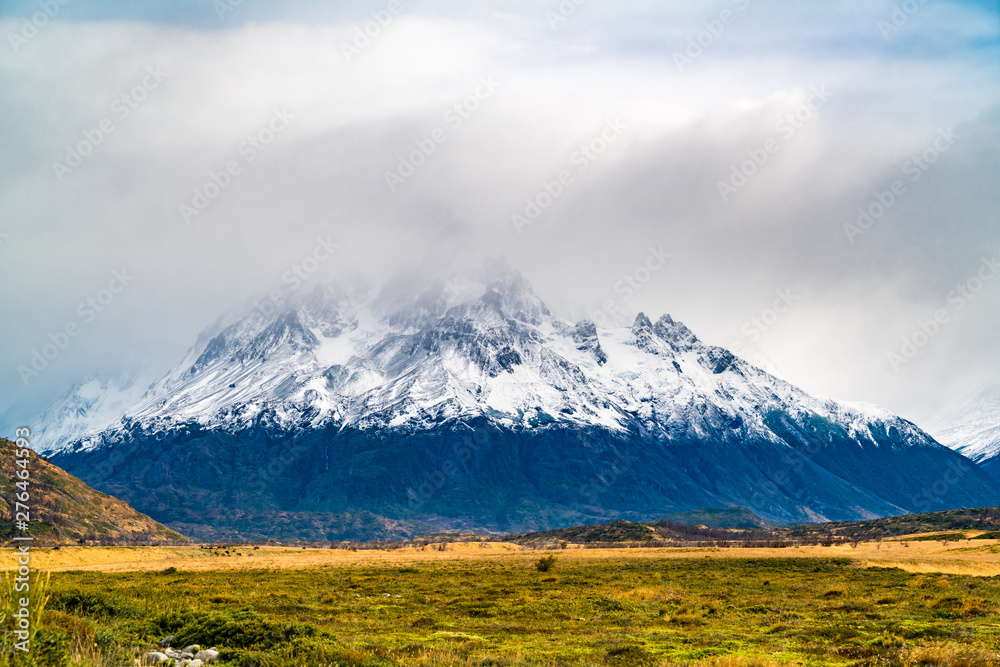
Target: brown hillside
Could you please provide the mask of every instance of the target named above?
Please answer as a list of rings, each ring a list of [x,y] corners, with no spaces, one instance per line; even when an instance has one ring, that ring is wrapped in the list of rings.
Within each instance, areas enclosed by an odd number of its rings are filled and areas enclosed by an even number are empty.
[[[29,532],[39,544],[71,544],[83,539],[89,542],[109,543],[183,541],[187,538],[135,510],[121,500],[97,491],[31,451],[29,460],[30,484],[28,488],[30,515]],[[8,544],[13,535],[23,533],[15,527],[15,494],[22,490],[15,487],[17,466],[16,461],[17,446],[12,442],[0,437],[0,540]]]

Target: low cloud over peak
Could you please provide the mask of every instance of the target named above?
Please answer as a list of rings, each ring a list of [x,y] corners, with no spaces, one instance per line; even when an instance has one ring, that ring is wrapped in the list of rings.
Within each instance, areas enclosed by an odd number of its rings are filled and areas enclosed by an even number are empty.
[[[171,367],[203,327],[227,310],[282,288],[289,271],[304,283],[351,275],[382,284],[405,270],[437,271],[458,259],[505,256],[558,314],[572,320],[671,312],[709,342],[732,348],[813,392],[882,404],[913,418],[929,416],[945,395],[997,372],[1000,286],[984,268],[1000,250],[996,189],[998,128],[996,13],[974,3],[929,4],[895,17],[893,3],[840,2],[817,7],[749,2],[601,5],[509,4],[385,3],[362,10],[313,2],[241,2],[219,15],[208,3],[67,3],[38,27],[38,3],[6,3],[0,15],[1,142],[10,148],[0,166],[0,304],[9,318],[0,355],[0,409],[12,421],[52,399],[77,379],[109,365]],[[79,332],[26,384],[17,369],[74,323]],[[99,303],[115,271],[135,276],[126,289]],[[920,332],[943,309],[948,318],[922,346]],[[776,295],[790,293],[795,303],[772,317]],[[103,308],[88,320],[79,308],[91,298]],[[893,365],[908,340],[917,352]]]

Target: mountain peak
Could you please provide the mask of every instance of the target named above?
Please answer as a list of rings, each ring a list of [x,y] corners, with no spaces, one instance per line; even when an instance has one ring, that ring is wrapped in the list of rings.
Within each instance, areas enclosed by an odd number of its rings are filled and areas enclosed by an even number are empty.
[[[540,323],[543,318],[551,317],[551,313],[520,273],[514,270],[508,270],[490,281],[485,292],[481,298],[482,302],[492,307],[505,318],[536,325]]]
[[[570,331],[571,338],[577,346],[577,350],[590,352],[599,365],[603,365],[607,360],[607,356],[600,344],[595,324],[589,320],[583,320],[575,325]]]
[[[942,443],[977,462],[981,467],[1000,479],[1000,385],[991,384],[973,389],[962,398],[957,406],[951,408],[928,424],[928,431]]]
[[[652,329],[652,324],[649,318],[643,312],[639,312],[636,317],[631,328],[632,334],[637,334],[642,331]]]
[[[674,347],[679,349],[690,348],[697,344],[699,340],[688,327],[681,323],[672,319],[670,315],[666,314],[661,317],[653,327],[653,331],[658,337],[671,343]]]

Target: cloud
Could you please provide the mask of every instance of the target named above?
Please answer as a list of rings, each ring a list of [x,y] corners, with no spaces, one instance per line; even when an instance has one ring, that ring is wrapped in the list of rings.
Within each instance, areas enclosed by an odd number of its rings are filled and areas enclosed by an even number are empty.
[[[218,314],[281,286],[282,276],[326,239],[343,249],[311,279],[360,274],[378,283],[402,267],[444,265],[458,255],[506,255],[567,318],[583,317],[609,300],[624,312],[671,312],[712,343],[736,346],[818,394],[883,403],[908,415],[927,415],[940,396],[997,367],[996,318],[1000,284],[983,291],[920,355],[894,373],[885,357],[997,244],[997,121],[995,20],[974,4],[928,4],[884,40],[877,25],[893,4],[831,3],[819,10],[791,4],[723,3],[712,9],[691,2],[666,10],[652,3],[585,4],[553,30],[546,6],[409,4],[366,43],[356,37],[377,10],[304,3],[245,3],[222,21],[196,6],[139,5],[124,16],[107,3],[74,3],[16,52],[5,43],[0,62],[0,142],[12,148],[0,165],[0,307],[10,318],[0,355],[0,411],[28,412],[49,400],[82,373],[139,363],[167,368]],[[883,190],[948,126],[961,135],[877,223],[850,244],[844,229]],[[71,322],[81,331],[26,387],[17,370]],[[519,233],[510,220],[565,170],[573,175],[552,204]],[[662,245],[672,258],[631,294],[615,287]],[[682,69],[675,59],[725,8],[735,17]],[[123,269],[136,278],[90,321],[79,313]],[[765,332],[750,324],[787,288],[802,298]],[[33,4],[9,5],[0,36],[19,31]],[[733,169],[763,154],[767,159],[735,187]],[[400,174],[401,163],[423,162],[391,190],[385,174]],[[608,122],[624,129],[597,155]],[[719,182],[736,188],[724,199]]]

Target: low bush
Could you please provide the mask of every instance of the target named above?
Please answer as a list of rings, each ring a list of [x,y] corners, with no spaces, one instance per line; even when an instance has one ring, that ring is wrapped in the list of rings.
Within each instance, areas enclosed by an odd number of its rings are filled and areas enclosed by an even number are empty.
[[[322,633],[314,626],[307,623],[294,623],[272,620],[248,607],[234,611],[218,612],[204,612],[188,610],[163,614],[150,621],[151,635],[175,635],[179,644],[199,644],[203,646],[217,646],[232,650],[266,651],[300,638],[314,638]]]
[[[536,567],[539,572],[548,572],[554,567],[557,560],[555,556],[551,555],[547,555],[539,559],[536,563]]]

